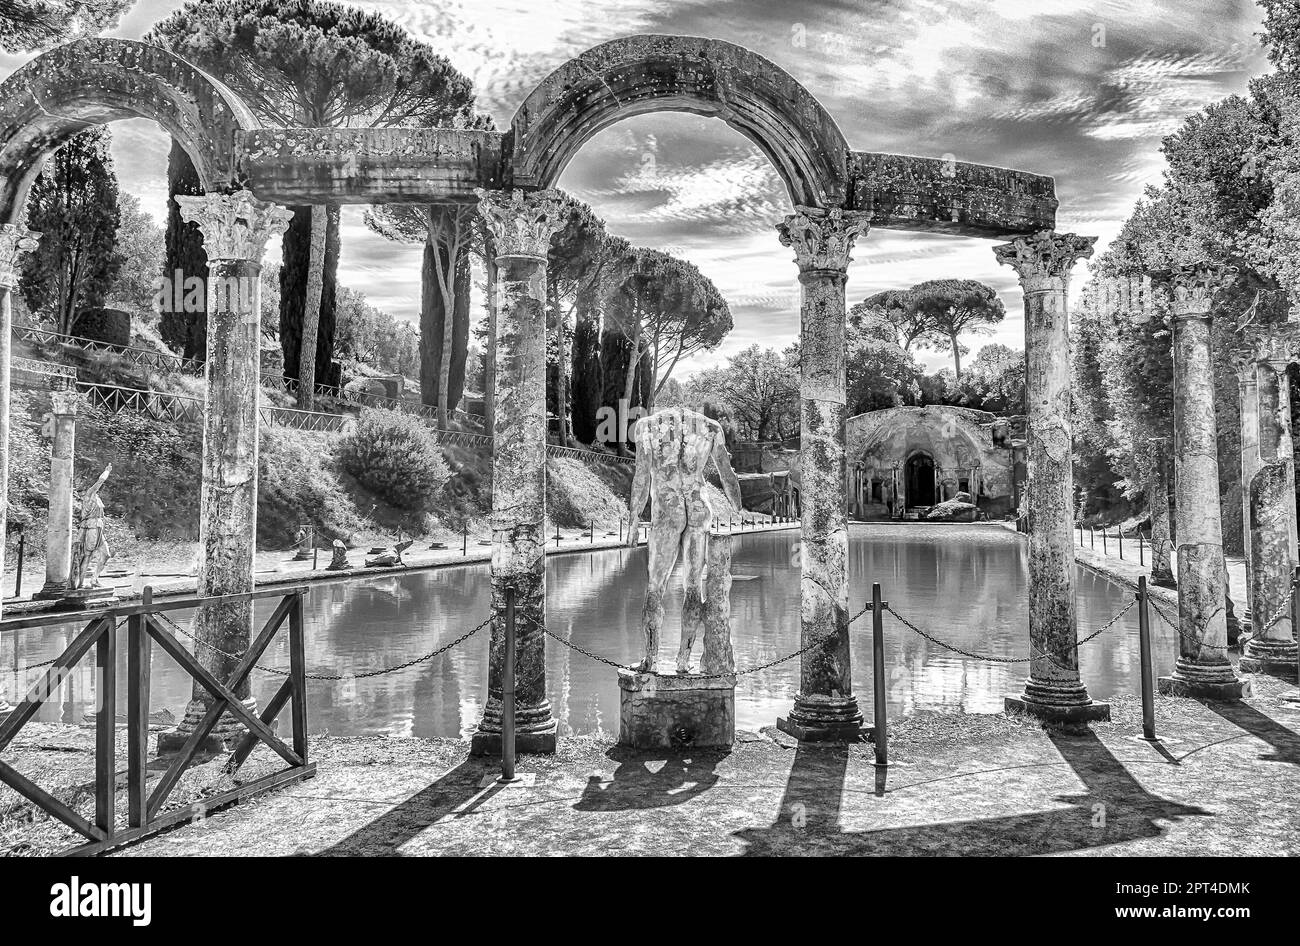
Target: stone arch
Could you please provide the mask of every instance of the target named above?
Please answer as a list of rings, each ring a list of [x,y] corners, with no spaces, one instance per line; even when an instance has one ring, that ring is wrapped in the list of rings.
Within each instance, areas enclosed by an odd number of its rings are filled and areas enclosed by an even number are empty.
[[[512,122],[513,148],[512,159],[513,183],[523,188],[550,188],[582,145],[601,130],[625,118],[656,111],[679,111],[719,118],[753,142],[779,170],[795,206],[828,207],[843,205],[848,190],[848,145],[832,117],[808,91],[777,65],[750,50],[724,41],[690,36],[640,35],[613,40],[586,51],[558,68],[539,84],[520,107]]]
[[[0,222],[19,222],[28,188],[47,157],[77,132],[115,120],[138,117],[154,120],[182,145],[193,161],[206,191],[229,190],[239,184],[238,152],[240,133],[259,126],[248,107],[217,80],[163,49],[140,42],[108,39],[89,39],[61,46],[32,60],[0,84]]]

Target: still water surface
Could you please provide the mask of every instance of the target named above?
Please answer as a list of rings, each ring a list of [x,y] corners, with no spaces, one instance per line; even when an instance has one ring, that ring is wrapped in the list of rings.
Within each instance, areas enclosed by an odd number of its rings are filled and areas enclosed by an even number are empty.
[[[979,653],[1023,658],[1027,652],[1026,554],[1022,539],[998,526],[855,524],[850,533],[851,614],[860,609],[877,580],[891,606],[934,636]],[[314,585],[307,603],[307,657],[309,673],[353,674],[400,664],[454,639],[487,616],[489,593],[486,563]],[[442,657],[388,676],[309,684],[310,731],[350,735],[383,733],[424,737],[454,736],[473,730],[485,697],[487,630]],[[568,554],[547,559],[549,625],[553,631],[621,664],[639,660],[639,619],[646,581],[645,549]],[[1027,666],[968,659],[927,641],[885,616],[889,712],[896,714],[920,709],[998,713],[1004,695],[1019,691]],[[799,647],[799,576],[792,532],[748,534],[738,538],[733,567],[733,640],[738,669],[761,664]],[[562,734],[618,730],[616,671],[547,640],[548,691]],[[1139,691],[1139,669],[1136,608],[1102,636],[1081,649],[1082,675],[1095,699]],[[77,627],[21,630],[0,637],[0,692],[14,703],[43,672],[22,667],[58,656]],[[748,730],[770,725],[789,709],[798,686],[797,659],[739,679],[736,694],[737,725]],[[1131,600],[1130,591],[1081,568],[1077,588],[1080,637],[1099,627]],[[37,718],[78,723],[93,707],[92,651]],[[153,648],[152,711],[181,716],[190,691],[189,678],[157,647]],[[870,615],[853,625],[854,686],[869,717],[871,679]],[[1177,654],[1176,634],[1156,619],[1152,624],[1157,672],[1167,672]],[[669,602],[660,666],[671,669],[676,653],[680,589]],[[287,634],[280,634],[261,662],[264,666],[288,668]],[[258,671],[253,676],[254,691],[264,705],[283,679]],[[125,629],[119,647],[120,679],[125,679]],[[259,602],[258,618],[265,621],[276,602]]]

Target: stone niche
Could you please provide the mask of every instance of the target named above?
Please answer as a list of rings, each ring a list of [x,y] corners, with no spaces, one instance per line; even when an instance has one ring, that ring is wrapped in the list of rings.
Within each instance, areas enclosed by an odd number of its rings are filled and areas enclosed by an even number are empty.
[[[714,676],[640,673],[625,669],[619,671],[620,703],[619,744],[640,749],[730,748],[735,740],[734,675]]]

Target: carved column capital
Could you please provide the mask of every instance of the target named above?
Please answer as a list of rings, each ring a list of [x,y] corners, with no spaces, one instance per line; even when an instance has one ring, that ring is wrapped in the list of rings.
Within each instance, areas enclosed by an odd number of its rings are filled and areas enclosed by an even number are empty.
[[[52,390],[50,394],[51,406],[51,413],[57,416],[75,416],[77,412],[79,397],[75,390]]]
[[[176,196],[182,220],[196,223],[203,235],[204,248],[208,261],[246,261],[260,263],[270,237],[284,232],[293,215],[292,210],[277,204],[259,200],[247,189],[231,194],[209,194],[194,196]]]
[[[0,224],[0,288],[14,289],[17,283],[19,272],[18,265],[21,253],[35,249],[41,236],[38,232],[28,230],[25,226],[13,224]]]
[[[1064,290],[1071,270],[1077,260],[1092,257],[1096,238],[1045,230],[1027,236],[1017,237],[1008,243],[995,246],[993,250],[997,261],[1016,270],[1024,292]]]
[[[1151,275],[1168,284],[1172,299],[1172,311],[1174,319],[1189,318],[1208,318],[1213,296],[1232,281],[1236,274],[1236,267],[1207,262],[1187,265],[1179,265]]]
[[[527,192],[516,189],[509,191],[488,191],[476,187],[475,192],[479,199],[478,210],[492,237],[496,258],[523,257],[542,259],[547,257],[551,237],[564,225],[564,199],[554,190]]]
[[[855,238],[869,230],[869,214],[835,208],[826,209],[798,207],[795,213],[788,216],[776,226],[781,244],[794,249],[801,274],[820,272],[846,274]]]

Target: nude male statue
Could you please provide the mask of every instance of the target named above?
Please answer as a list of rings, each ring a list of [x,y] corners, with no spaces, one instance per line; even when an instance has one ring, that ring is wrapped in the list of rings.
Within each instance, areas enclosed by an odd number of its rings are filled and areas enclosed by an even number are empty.
[[[637,421],[631,435],[636,448],[636,464],[630,502],[629,546],[635,547],[638,533],[636,523],[648,499],[653,498],[648,544],[649,560],[649,582],[643,616],[646,645],[645,657],[637,671],[655,673],[667,582],[680,555],[683,559],[683,585],[685,593],[681,622],[681,642],[676,662],[678,674],[689,673],[692,646],[703,622],[705,573],[713,512],[703,494],[706,468],[711,457],[715,463],[726,495],[736,509],[743,509],[740,484],[731,466],[721,424],[687,409],[669,408]]]

